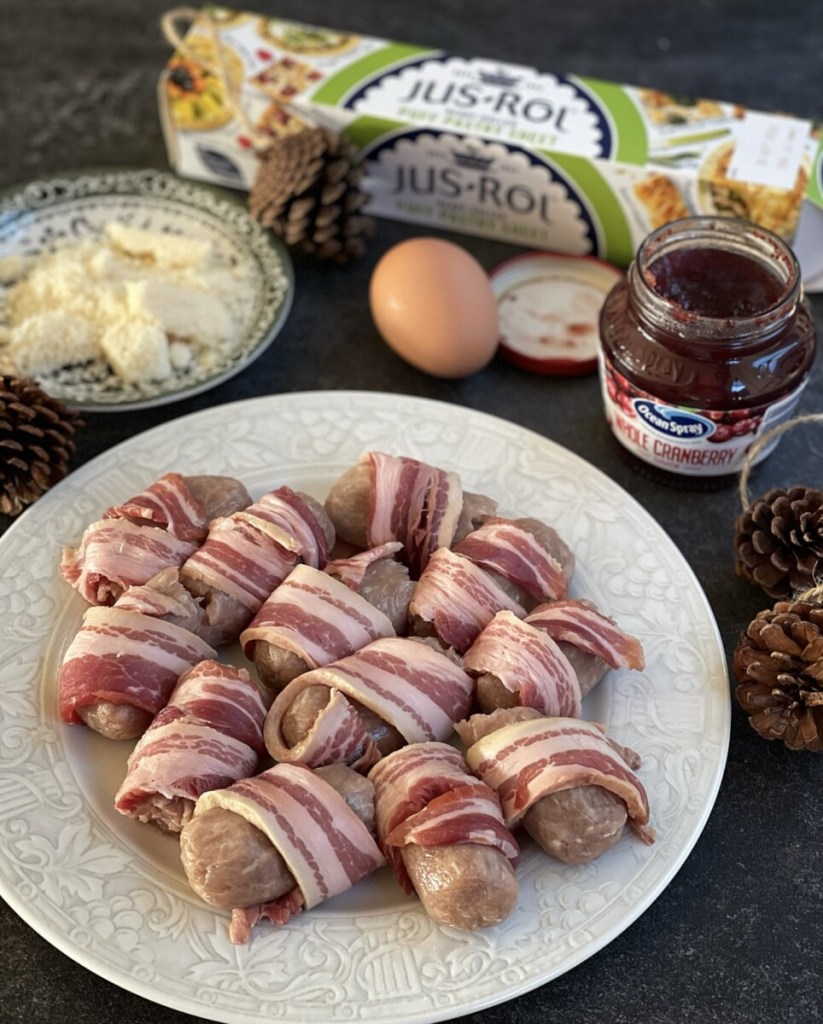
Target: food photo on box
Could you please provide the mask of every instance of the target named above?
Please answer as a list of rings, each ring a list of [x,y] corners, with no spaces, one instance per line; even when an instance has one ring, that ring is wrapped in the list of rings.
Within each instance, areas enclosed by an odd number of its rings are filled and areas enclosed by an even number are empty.
[[[0,181],[0,620],[5,655],[0,706],[0,992],[9,1022],[95,1021],[335,1024],[339,1021],[597,1022],[803,1024],[816,1020],[821,831],[815,802],[823,768],[823,501],[818,333],[823,313],[823,139],[813,72],[823,38],[805,3],[701,3],[688,13],[602,3],[537,4],[259,2],[257,9],[39,0],[37,13],[12,0],[0,49],[6,155]]]

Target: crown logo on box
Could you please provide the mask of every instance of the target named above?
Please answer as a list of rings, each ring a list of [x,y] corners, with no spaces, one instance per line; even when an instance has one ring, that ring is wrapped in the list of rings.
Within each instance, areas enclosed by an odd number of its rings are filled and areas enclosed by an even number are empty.
[[[519,76],[514,76],[501,68],[496,71],[478,71],[478,75],[479,79],[483,84],[502,87],[506,88],[515,86],[519,81]]]
[[[471,145],[467,145],[465,150],[461,151],[456,150],[452,150],[452,156],[456,164],[461,167],[472,170],[483,171],[487,170],[494,162],[494,158],[481,156],[479,150],[475,147]]]

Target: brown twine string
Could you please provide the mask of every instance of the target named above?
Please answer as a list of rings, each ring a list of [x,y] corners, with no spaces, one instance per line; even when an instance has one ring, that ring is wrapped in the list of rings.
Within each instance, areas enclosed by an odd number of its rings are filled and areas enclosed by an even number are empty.
[[[230,82],[226,67],[216,21],[207,12],[189,7],[179,7],[168,10],[161,18],[161,29],[165,38],[173,48],[202,69],[216,77],[226,98],[228,104],[233,113],[242,123],[244,132],[252,142],[256,152],[261,153],[271,147],[273,140],[268,136],[258,131],[252,124]],[[213,46],[215,58],[214,63],[195,53],[188,45],[184,37],[178,29],[178,24],[185,23],[189,26],[195,22],[200,22],[207,27]]]
[[[740,474],[739,485],[739,493],[742,507],[744,511],[750,505],[750,499],[748,491],[748,479],[758,454],[776,438],[787,432],[800,424],[812,422],[823,422],[823,413],[819,414],[808,414],[794,418],[776,426],[759,437],[750,447]]]
[[[818,585],[800,593],[796,594],[792,597],[792,601],[808,603],[815,603],[819,604],[823,603],[823,585]]]

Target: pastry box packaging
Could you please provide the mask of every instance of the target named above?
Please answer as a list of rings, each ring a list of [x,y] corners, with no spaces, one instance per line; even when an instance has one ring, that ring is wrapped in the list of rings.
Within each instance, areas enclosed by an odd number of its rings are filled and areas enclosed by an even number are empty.
[[[160,76],[159,104],[170,162],[179,175],[248,190],[258,170],[255,143],[302,130],[306,123],[326,125],[354,142],[366,166],[364,184],[372,214],[432,227],[503,240],[532,249],[595,255],[618,265],[628,265],[640,241],[656,227],[698,213],[748,217],[789,240],[799,256],[808,290],[823,290],[823,140],[818,126],[808,120],[754,111],[731,103],[684,96],[476,58],[219,7],[203,8]]]

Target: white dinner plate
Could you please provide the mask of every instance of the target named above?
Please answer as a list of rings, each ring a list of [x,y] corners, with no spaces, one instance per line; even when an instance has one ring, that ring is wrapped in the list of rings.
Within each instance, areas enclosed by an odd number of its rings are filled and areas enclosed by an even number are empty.
[[[292,1022],[389,1021],[419,1024],[451,1018],[511,999],[564,973],[609,943],[651,905],[683,863],[706,823],[719,786],[727,751],[731,713],[725,659],[712,611],[691,569],[660,526],[623,490],[580,458],[530,431],[481,413],[428,400],[379,393],[313,392],[261,398],[215,408],[167,423],[98,456],[40,498],[0,540],[0,629],[4,651],[0,678],[0,894],[38,933],[89,970],[150,1000],[212,1020],[240,1024],[286,1019]],[[174,841],[115,813],[111,807],[130,746],[58,722],[56,680],[61,658],[81,619],[84,601],[57,578],[58,556],[107,505],[134,494],[164,472],[236,474],[255,496],[284,483],[322,499],[335,478],[369,449],[410,455],[460,472],[465,488],[498,498],[503,513],[530,514],[554,524],[577,554],[572,594],[589,598],[643,642],[647,663],[644,672],[612,671],[584,704],[585,717],[606,723],[612,738],[639,751],[657,842],[647,847],[628,832],[610,852],[588,866],[570,867],[552,861],[524,839],[517,910],[502,925],[476,933],[464,933],[434,924],[383,869],[349,892],[280,926],[258,925],[248,946],[233,947],[227,937],[227,917],[204,906],[187,888]]]
[[[103,360],[58,369],[37,379],[49,394],[80,410],[96,412],[127,411],[170,403],[211,389],[246,368],[268,348],[285,322],[292,302],[294,287],[292,261],[284,244],[254,219],[238,195],[207,185],[188,181],[166,172],[143,168],[139,170],[90,170],[31,181],[0,194],[0,257],[33,257],[58,245],[100,238],[107,223],[115,222],[145,230],[209,242],[220,266],[230,267],[247,281],[251,296],[232,339],[206,360],[193,360],[162,381],[128,382],[117,376]],[[0,281],[0,328],[6,321],[3,285]],[[0,371],[15,372],[7,360],[0,345]]]

